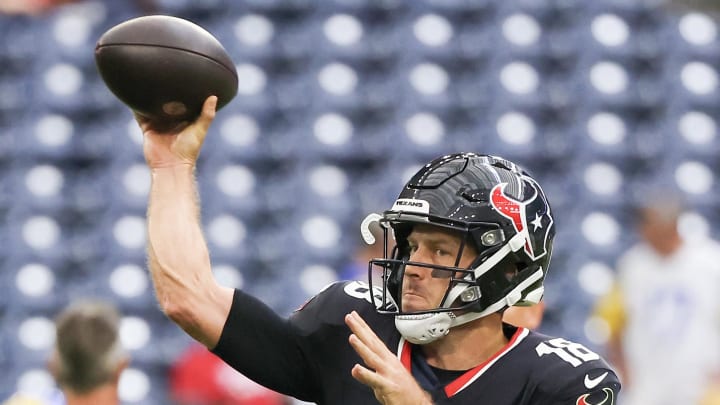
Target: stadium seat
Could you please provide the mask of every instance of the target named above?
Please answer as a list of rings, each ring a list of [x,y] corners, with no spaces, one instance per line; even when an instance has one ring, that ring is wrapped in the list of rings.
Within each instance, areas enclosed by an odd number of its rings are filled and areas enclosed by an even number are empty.
[[[73,139],[77,134],[77,126],[73,121],[71,116],[46,110],[33,111],[33,118],[25,117],[16,121],[11,130],[16,156],[21,156],[25,158],[59,160],[72,156],[74,152],[72,145]]]
[[[717,176],[719,171],[717,159],[713,157],[701,156],[673,156],[665,161],[663,165],[654,173],[656,181],[665,183],[673,190],[680,192],[688,205],[696,207],[717,207],[717,202],[720,195],[720,186]]]
[[[162,14],[177,16],[183,18],[189,18],[197,20],[203,17],[220,14],[219,11],[230,3],[223,0],[202,0],[198,1],[182,0],[158,0],[156,6]]]
[[[118,391],[121,402],[126,403],[132,403],[142,405],[151,405],[161,403],[171,403],[171,399],[168,397],[167,378],[167,367],[144,363],[136,365],[132,364],[122,373],[120,381]]]
[[[254,10],[275,13],[300,14],[307,13],[313,10],[315,6],[314,2],[307,0],[273,0],[269,1],[257,0],[250,0],[246,2],[248,7]]]
[[[441,10],[447,13],[451,13],[459,15],[473,16],[491,11],[495,6],[494,2],[486,0],[451,0],[447,1],[435,0],[425,0],[421,2],[422,6],[427,7],[433,10]]]
[[[697,108],[704,109],[711,108],[716,105],[720,96],[720,92],[718,88],[718,72],[712,61],[714,56],[702,55],[704,56],[691,56],[687,58],[677,58],[668,60],[668,66],[665,72],[667,87],[667,91],[673,93],[673,102],[693,108]]]
[[[115,200],[122,187],[109,181],[111,172],[106,167],[107,162],[99,163],[94,163],[78,166],[72,165],[72,175],[66,176],[68,195],[67,193],[68,202],[67,213],[71,223],[80,227],[92,227],[103,221],[103,217],[109,212],[112,212],[114,206],[125,200]]]
[[[92,186],[83,191],[102,193],[108,193],[103,195],[87,196],[89,198],[95,197],[105,199],[113,209],[119,211],[142,210],[146,208],[148,202],[151,178],[149,169],[141,157],[135,157],[117,158],[112,161],[112,168],[97,167],[87,175],[96,174],[95,179],[84,178],[84,182],[91,182]],[[114,187],[107,187],[110,183]]]
[[[11,122],[16,122],[27,113],[28,107],[25,101],[28,95],[32,95],[36,86],[32,74],[12,73],[10,74],[0,74],[0,119],[3,124],[7,125]]]
[[[135,258],[119,257],[115,255],[109,255],[96,261],[92,267],[75,270],[71,280],[67,282],[65,288],[69,289],[79,296],[101,297],[112,300],[121,312],[140,314],[145,311],[152,314],[159,311],[157,301],[154,295],[146,258]]]
[[[57,398],[57,390],[53,379],[45,364],[41,364],[37,362],[26,364],[21,362],[17,364],[10,364],[4,374],[3,384],[0,384],[0,397],[4,400],[19,391],[30,396],[44,398]]]
[[[39,52],[37,44],[42,42],[39,39],[43,21],[26,16],[8,15],[0,15],[0,25],[3,37],[5,39],[0,47],[3,62],[0,69],[3,75],[7,74],[30,73],[35,67],[33,63],[38,56]]]
[[[62,261],[56,261],[27,254],[22,256],[17,255],[4,262],[8,272],[2,277],[7,290],[1,301],[13,303],[13,308],[18,305],[22,306],[23,312],[32,311],[40,313],[51,314],[68,300],[68,293],[66,279],[69,275],[67,266]]]
[[[351,10],[355,12],[371,15],[378,14],[382,15],[393,14],[399,14],[404,11],[403,2],[396,0],[333,0],[327,3],[328,7],[335,10]]]
[[[701,159],[716,156],[720,150],[720,137],[717,130],[717,123],[711,111],[704,109],[696,109],[683,106],[677,111],[671,110],[660,128],[663,132],[666,138],[667,143],[678,155],[690,158],[696,157]]]
[[[5,316],[4,325],[8,327],[5,337],[10,361],[14,368],[20,370],[32,368],[44,369],[47,360],[54,342],[54,332],[53,319],[56,311],[20,310],[15,309]]]

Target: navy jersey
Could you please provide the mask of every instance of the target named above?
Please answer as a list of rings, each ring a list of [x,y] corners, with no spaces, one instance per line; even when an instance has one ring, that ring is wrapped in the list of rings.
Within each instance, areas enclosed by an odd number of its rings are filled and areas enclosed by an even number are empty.
[[[368,284],[356,281],[332,284],[294,313],[289,320],[281,319],[258,301],[237,290],[232,308],[218,344],[213,351],[243,374],[274,390],[319,404],[373,404],[377,402],[371,389],[356,381],[351,375],[352,366],[363,362],[348,343],[350,332],[344,321],[344,316],[353,310],[357,311],[389,349],[395,353],[424,389],[430,393],[436,404],[550,405],[611,405],[615,402],[620,386],[617,376],[599,356],[581,345],[505,324],[505,333],[509,340],[506,346],[485,362],[467,371],[447,371],[434,369],[423,361],[421,347],[406,342],[395,328],[393,316],[378,314],[371,303]]]

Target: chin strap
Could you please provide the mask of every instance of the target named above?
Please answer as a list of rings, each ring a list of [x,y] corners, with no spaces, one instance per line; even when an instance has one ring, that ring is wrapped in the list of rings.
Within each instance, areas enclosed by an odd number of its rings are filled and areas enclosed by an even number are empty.
[[[539,267],[537,271],[524,280],[500,300],[490,305],[480,312],[468,312],[461,315],[456,315],[450,311],[419,314],[404,314],[395,316],[395,327],[405,339],[414,344],[426,344],[438,340],[449,333],[450,328],[464,324],[498,311],[505,307],[514,305],[521,301],[523,291],[543,277],[543,269]],[[492,268],[511,252],[515,252],[523,247],[526,239],[524,235],[519,233],[512,237],[505,245],[474,269],[474,274],[477,279]],[[480,298],[480,291],[478,287],[462,284],[453,286],[440,308],[449,308],[456,300],[466,298],[466,301],[476,300]],[[537,302],[542,297],[543,287],[540,287],[527,294],[528,301]]]
[[[449,329],[453,326],[453,321],[457,317],[451,312],[439,312],[435,313],[416,314],[398,315],[395,316],[395,324],[396,328],[405,339],[414,344],[426,344],[442,338],[449,333]]]

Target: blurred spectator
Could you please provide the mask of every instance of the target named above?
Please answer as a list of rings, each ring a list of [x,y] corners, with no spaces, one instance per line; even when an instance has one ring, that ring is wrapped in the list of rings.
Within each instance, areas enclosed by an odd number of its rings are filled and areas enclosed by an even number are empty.
[[[5,14],[17,14],[38,15],[64,4],[75,2],[76,0],[0,0],[0,13]]]
[[[81,0],[0,0],[0,14],[15,15],[24,15],[37,16],[50,11],[58,7],[68,4],[79,2]],[[140,12],[146,14],[157,13],[159,10],[154,0],[134,0],[133,2]]]
[[[171,369],[170,376],[170,385],[171,395],[176,404],[181,405],[282,405],[291,403],[285,397],[273,391],[267,389],[250,380],[232,368],[200,344],[193,343],[188,348],[178,359]]]
[[[597,312],[610,326],[609,358],[619,370],[626,394],[622,405],[647,405],[708,404],[712,402],[701,402],[701,398],[710,401],[710,392],[716,389],[720,358],[720,244],[708,239],[684,240],[678,229],[678,221],[683,206],[670,195],[652,194],[637,210],[638,230],[642,240],[622,255],[618,261],[618,276],[615,289],[598,303]]]
[[[122,348],[119,338],[120,315],[112,305],[98,301],[79,301],[66,308],[56,319],[56,329],[55,346],[48,363],[48,367],[62,392],[55,391],[41,394],[36,393],[30,394],[18,393],[10,398],[4,405],[72,405],[95,404],[111,405],[119,404],[118,387],[121,374],[129,362],[129,358]]]

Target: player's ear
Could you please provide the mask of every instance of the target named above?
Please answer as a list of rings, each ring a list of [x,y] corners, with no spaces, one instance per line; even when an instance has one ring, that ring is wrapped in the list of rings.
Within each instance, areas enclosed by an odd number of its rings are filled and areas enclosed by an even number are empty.
[[[130,363],[130,358],[128,357],[124,357],[118,364],[113,376],[113,381],[117,386],[119,383],[119,381],[122,374],[129,365]]]
[[[50,373],[52,375],[53,379],[57,381],[59,376],[59,361],[57,353],[54,349],[52,353],[50,356],[47,361],[46,365],[47,369]]]

